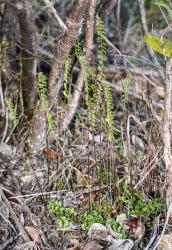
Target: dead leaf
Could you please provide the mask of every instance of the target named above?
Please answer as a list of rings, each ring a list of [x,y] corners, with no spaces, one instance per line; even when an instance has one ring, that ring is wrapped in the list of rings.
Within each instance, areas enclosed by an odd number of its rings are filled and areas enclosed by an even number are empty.
[[[30,226],[26,226],[24,227],[27,233],[34,242],[40,244],[38,245],[42,245],[41,233],[42,234],[43,234],[41,230],[38,228],[37,228]]]
[[[124,224],[131,228],[137,228],[139,223],[139,218],[137,217],[133,217],[125,220],[123,220],[123,224]]]
[[[102,246],[101,246],[95,242],[93,241],[92,241],[88,243],[84,246],[83,250],[101,250],[102,248]]]
[[[90,204],[93,203],[98,193],[99,192],[93,192],[83,197],[82,202],[84,205]]]
[[[62,152],[59,152],[57,153],[53,150],[47,147],[45,147],[44,149],[43,147],[43,152],[47,157],[49,160],[52,159],[57,159],[62,156]]]
[[[93,181],[93,177],[90,176],[82,173],[81,171],[74,167],[73,168],[75,171],[77,179],[77,186],[86,186],[88,187],[92,186]]]

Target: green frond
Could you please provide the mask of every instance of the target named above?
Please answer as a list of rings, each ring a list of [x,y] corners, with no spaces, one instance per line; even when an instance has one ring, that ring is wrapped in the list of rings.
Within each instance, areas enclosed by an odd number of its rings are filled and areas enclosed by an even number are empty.
[[[9,116],[15,127],[18,125],[19,121],[18,115],[16,110],[11,99],[6,99],[6,104],[9,112]]]
[[[38,75],[38,81],[39,93],[41,102],[44,103],[46,100],[47,102],[47,78],[43,72],[39,72]]]
[[[111,142],[114,138],[114,130],[115,132],[113,117],[113,101],[112,92],[109,86],[102,84],[103,80],[105,80],[104,69],[104,61],[106,53],[106,46],[105,37],[106,35],[103,21],[101,20],[99,16],[96,16],[96,28],[97,38],[98,56],[97,55],[98,62],[97,69],[98,73],[97,76],[97,80],[99,84],[99,90],[103,90],[105,97],[105,112],[106,116],[105,121],[105,127],[107,131],[108,137],[108,138]]]
[[[51,114],[49,111],[47,115],[48,129],[48,133],[52,136],[54,137],[56,132],[56,125],[53,118],[52,114]]]
[[[83,71],[85,83],[85,95],[86,105],[89,111],[89,115],[90,116],[90,111],[92,110],[92,106],[93,104],[92,100],[90,96],[92,92],[92,84],[93,72],[91,68],[92,67],[87,66],[87,65],[84,59],[83,53],[80,42],[77,42],[76,46],[75,47],[75,53],[80,64]],[[89,117],[89,121],[91,118]]]
[[[48,126],[48,132],[51,136],[55,136],[56,128],[56,127],[53,117],[48,108],[48,104],[47,89],[47,78],[43,72],[39,72],[38,75],[38,82],[39,92],[41,104],[43,107],[46,113]]]
[[[122,81],[123,93],[121,98],[124,105],[128,102],[128,97],[131,84],[132,76],[133,75],[129,72],[128,72],[125,79]]]
[[[106,110],[106,122],[108,126],[108,138],[111,142],[114,138],[114,134],[115,130],[113,118],[113,99],[112,92],[110,87],[106,85],[103,85],[104,92],[105,96]]]
[[[75,46],[75,54],[82,68],[83,62],[84,64],[83,54],[83,50],[81,46],[81,43],[78,41]]]
[[[68,85],[71,77],[70,72],[72,62],[72,58],[70,56],[65,60],[64,71],[64,89],[63,93],[66,98],[68,98],[69,92]]]

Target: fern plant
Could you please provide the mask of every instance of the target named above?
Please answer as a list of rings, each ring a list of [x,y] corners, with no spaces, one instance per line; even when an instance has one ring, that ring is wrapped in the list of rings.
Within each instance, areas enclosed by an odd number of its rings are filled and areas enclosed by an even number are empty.
[[[115,131],[113,119],[113,99],[111,89],[110,87],[104,84],[103,85],[103,80],[105,80],[104,69],[104,60],[106,53],[105,33],[104,23],[103,22],[98,15],[96,18],[96,29],[97,37],[98,57],[98,64],[97,68],[98,72],[97,77],[97,81],[99,84],[99,90],[100,92],[103,90],[105,97],[105,107],[106,117],[105,121],[106,123],[105,128],[107,129],[108,137],[108,138],[111,142],[114,138],[114,131]]]
[[[87,108],[89,112],[88,113],[88,117],[89,121],[93,124],[94,122],[92,118],[93,111],[93,98],[90,96],[93,96],[94,88],[92,83],[93,81],[94,75],[92,70],[91,67],[88,66],[85,61],[84,58],[82,51],[82,48],[80,42],[77,42],[76,46],[75,47],[75,53],[83,71],[85,83],[85,100]]]
[[[105,81],[104,68],[104,59],[106,55],[105,29],[103,22],[98,15],[96,18],[96,23],[97,45],[98,49],[97,60],[97,75],[93,72],[92,68],[87,65],[84,59],[83,52],[80,42],[77,42],[75,49],[75,53],[78,60],[80,64],[84,74],[85,86],[85,98],[86,104],[88,111],[88,120],[93,131],[95,128],[97,118],[102,116],[102,111],[104,108],[105,118],[105,128],[107,132],[109,141],[112,141],[114,137],[114,133],[113,110],[113,99],[112,95],[111,88],[103,84],[104,79]],[[102,100],[101,96],[102,92],[104,97],[104,105],[102,105]]]
[[[39,72],[38,75],[38,82],[39,92],[41,104],[43,107],[45,112],[46,112],[48,128],[48,132],[51,136],[55,136],[56,128],[55,122],[53,118],[52,114],[49,110],[48,106],[47,89],[47,78],[43,72]]]
[[[68,85],[71,77],[70,72],[72,62],[72,58],[70,56],[65,60],[64,69],[64,89],[63,93],[66,98],[68,99],[69,95],[69,90]]]
[[[130,89],[132,76],[130,72],[128,73],[127,73],[126,77],[122,82],[123,93],[121,97],[122,101],[124,105],[125,106],[128,101],[129,91]]]
[[[39,92],[41,103],[43,106],[46,112],[48,110],[48,106],[47,91],[47,78],[43,72],[39,72],[38,75],[38,82]]]
[[[101,82],[105,79],[104,70],[104,59],[106,54],[106,50],[105,35],[105,30],[103,21],[102,21],[98,15],[96,17],[96,30],[97,38],[98,54],[98,63],[97,67],[98,71],[97,80]]]
[[[18,125],[19,121],[19,119],[16,109],[13,104],[11,99],[6,99],[6,104],[9,112],[9,116],[15,127]]]
[[[107,127],[108,137],[109,141],[112,141],[114,138],[114,133],[115,131],[113,117],[113,99],[111,89],[109,86],[103,85],[103,89],[105,94],[105,98],[106,112],[106,119]]]

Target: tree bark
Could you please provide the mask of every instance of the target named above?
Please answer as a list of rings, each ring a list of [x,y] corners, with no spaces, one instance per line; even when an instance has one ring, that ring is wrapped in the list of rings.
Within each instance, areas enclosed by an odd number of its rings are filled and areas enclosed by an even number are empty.
[[[19,20],[20,31],[21,37],[21,54],[22,74],[21,78],[22,84],[22,91],[23,95],[24,111],[26,116],[30,119],[32,116],[34,112],[37,99],[38,95],[38,91],[36,77],[36,48],[35,33],[33,28],[32,9],[32,1],[30,0],[15,0],[14,3],[17,13]]]
[[[103,3],[99,13],[99,17],[100,16],[102,20],[105,20],[108,15],[115,6],[117,4],[117,0],[105,0]]]
[[[2,63],[1,61],[2,68],[1,66],[2,74],[8,87],[8,85],[12,78],[13,73],[12,73],[14,66],[13,68],[12,62],[15,55],[15,50],[14,45],[17,41],[18,35],[19,35],[19,31],[17,26],[16,24],[14,28],[14,23],[17,23],[18,21],[17,15],[13,5],[12,5],[10,0],[6,0],[4,10],[2,21],[0,36],[1,51],[1,55]]]

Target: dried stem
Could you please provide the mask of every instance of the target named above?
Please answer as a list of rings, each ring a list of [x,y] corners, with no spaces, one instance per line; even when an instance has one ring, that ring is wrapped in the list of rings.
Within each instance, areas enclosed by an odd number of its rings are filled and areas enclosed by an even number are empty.
[[[166,64],[165,79],[166,86],[165,84],[165,90],[164,107],[163,124],[162,129],[162,133],[164,145],[164,158],[166,170],[166,176],[165,191],[165,195],[167,208],[169,207],[172,201],[172,163],[171,146],[171,142],[170,123],[171,101],[172,81],[172,57],[171,57],[167,60]]]

